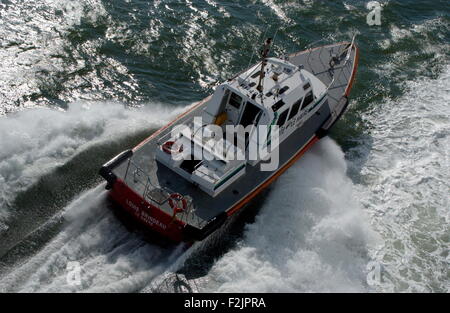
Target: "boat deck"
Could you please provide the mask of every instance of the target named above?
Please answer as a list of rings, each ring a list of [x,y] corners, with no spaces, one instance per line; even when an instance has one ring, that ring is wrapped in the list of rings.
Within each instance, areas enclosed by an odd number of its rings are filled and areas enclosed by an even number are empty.
[[[168,214],[172,216],[172,209],[169,205],[168,200],[169,193],[176,192],[192,198],[192,211],[178,214],[177,219],[201,229],[207,222],[220,213],[230,210],[277,172],[261,171],[259,164],[253,167],[249,165],[246,166],[246,174],[234,182],[225,190],[215,197],[210,196],[162,164],[155,160],[155,152],[158,147],[157,143],[159,139],[170,132],[173,126],[184,123],[199,113],[204,108],[207,98],[169,126],[157,132],[134,149],[132,157],[115,168],[112,172],[137,193],[150,203],[161,208]],[[318,114],[314,114],[302,127],[298,129],[279,146],[279,168],[287,163],[309,142],[313,139],[317,130],[329,117],[331,113],[328,105],[325,103],[319,110]],[[314,74],[328,86],[333,78],[328,68],[331,54],[341,55],[349,43],[341,43],[298,53],[290,56],[290,61],[296,65],[303,64],[304,68]],[[351,80],[356,51],[352,49],[351,56],[348,62],[335,65],[334,69],[336,78],[332,86],[329,90],[328,102],[332,108],[338,106]]]
[[[352,75],[356,51],[353,49],[350,55],[349,61],[344,66],[345,60],[342,59],[335,65],[334,70],[329,70],[329,64],[331,57],[331,53],[340,56],[344,53],[345,55],[345,50],[349,43],[342,43],[340,44],[332,45],[305,51],[289,56],[289,61],[296,65],[303,64],[306,70],[308,70],[321,80],[327,86],[333,81],[333,71],[334,73],[335,80],[328,92],[330,102],[338,103],[344,94],[349,83]]]

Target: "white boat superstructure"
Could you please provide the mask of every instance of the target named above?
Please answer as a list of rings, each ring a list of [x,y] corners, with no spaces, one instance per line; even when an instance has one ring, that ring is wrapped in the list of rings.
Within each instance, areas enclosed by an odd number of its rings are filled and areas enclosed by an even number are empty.
[[[263,66],[259,63],[236,77],[218,86],[204,108],[200,118],[194,117],[182,126],[175,129],[161,141],[156,155],[156,159],[210,195],[216,196],[245,173],[247,163],[254,166],[262,160],[270,157],[270,152],[277,148],[269,135],[277,136],[275,142],[280,143],[314,113],[326,99],[326,86],[310,72],[285,60],[277,58],[267,58]],[[266,153],[255,153],[251,156],[249,147],[254,147],[253,151]],[[276,124],[278,132],[272,132]]]

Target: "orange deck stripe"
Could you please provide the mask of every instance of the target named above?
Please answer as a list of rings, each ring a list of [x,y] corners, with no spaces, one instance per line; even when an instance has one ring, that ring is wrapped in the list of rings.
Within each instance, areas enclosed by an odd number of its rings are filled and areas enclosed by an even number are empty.
[[[353,69],[352,71],[352,75],[349,83],[345,91],[345,96],[347,96],[348,97],[352,88],[356,75],[356,71],[358,67],[359,59],[359,48],[355,45],[356,52],[355,56]]]
[[[177,116],[176,118],[166,125],[159,129],[150,136],[143,140],[143,141],[133,148],[133,152],[140,148],[141,147],[160,133],[188,114],[193,111],[208,100],[212,96],[209,96],[205,98],[188,110]]]

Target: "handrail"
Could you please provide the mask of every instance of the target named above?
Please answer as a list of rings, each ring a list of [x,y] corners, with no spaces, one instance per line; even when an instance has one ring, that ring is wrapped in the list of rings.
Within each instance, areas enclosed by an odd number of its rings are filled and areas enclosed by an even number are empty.
[[[136,171],[138,173],[142,173],[146,180],[145,183],[139,180],[134,179],[135,183],[139,183],[143,185],[144,185],[144,191],[142,196],[145,198],[149,198],[147,196],[147,192],[149,188],[149,186],[153,187],[155,189],[159,189],[166,192],[170,194],[174,193],[175,192],[166,187],[154,185],[152,182],[150,175],[149,175],[135,163],[131,159],[128,159],[128,164],[126,173],[124,177],[124,179],[125,183],[128,175],[130,165],[132,165],[135,169],[134,175],[136,175]],[[153,201],[155,200],[153,199],[149,199]]]
[[[323,38],[318,40],[314,42],[313,42],[306,46],[306,50],[309,51],[307,59],[307,62],[310,68],[312,68],[312,67],[309,61],[311,54],[310,52],[314,49],[316,49],[312,47],[321,42],[323,42],[326,40]],[[319,49],[320,49],[319,55],[319,59],[320,58],[322,50],[325,47],[323,46],[316,48]]]
[[[356,36],[356,34],[355,34],[352,39],[351,43],[350,44],[341,54],[342,56],[342,53],[346,52],[345,62],[344,63],[341,67],[341,70],[339,76],[342,74],[343,70],[347,64],[348,60],[349,61],[352,49],[354,47],[354,43]],[[326,90],[327,91],[329,90],[334,83],[335,81],[336,75],[333,75],[333,79],[332,80],[328,86]]]
[[[129,173],[129,169],[130,165],[134,166],[137,172],[143,174],[146,178],[146,182],[136,181],[144,186],[144,191],[142,195],[143,199],[156,203],[161,210],[165,205],[167,210],[172,210],[168,203],[169,195],[174,193],[174,191],[166,187],[154,185],[151,180],[151,177],[141,168],[134,162],[129,157],[126,173],[124,177],[124,181],[126,182],[126,179]],[[202,220],[195,212],[195,206],[192,198],[187,195],[184,196],[188,203],[188,208],[176,218],[186,223],[189,219],[196,222],[198,226],[202,227],[207,221]],[[149,191],[154,189],[158,189],[164,192],[168,195],[163,201],[158,201],[154,199],[149,196]],[[153,187],[153,189],[149,188]]]

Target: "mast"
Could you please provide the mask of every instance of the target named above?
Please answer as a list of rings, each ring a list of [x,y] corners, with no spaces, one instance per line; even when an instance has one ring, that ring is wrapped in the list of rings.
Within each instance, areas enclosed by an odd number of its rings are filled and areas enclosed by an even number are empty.
[[[265,75],[264,68],[267,63],[267,56],[269,52],[272,41],[272,38],[267,38],[265,43],[261,52],[261,66],[258,85],[256,89],[261,93],[263,92],[263,90],[262,83]]]

